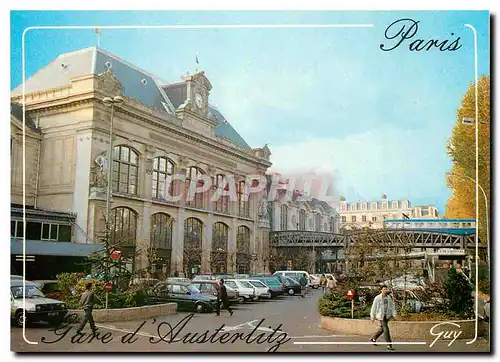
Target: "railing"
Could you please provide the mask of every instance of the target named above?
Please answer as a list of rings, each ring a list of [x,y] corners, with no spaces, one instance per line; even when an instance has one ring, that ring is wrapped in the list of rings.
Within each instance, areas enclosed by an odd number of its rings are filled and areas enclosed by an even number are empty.
[[[379,230],[372,230],[368,233],[363,230],[354,230],[343,234],[309,231],[278,231],[270,232],[270,246],[279,247],[345,247],[357,242],[358,239],[362,237],[375,240],[378,242],[383,242],[395,247],[428,248],[455,248],[460,249],[471,248],[475,248],[475,234],[457,234],[434,231],[416,230],[403,230],[405,229],[391,230],[381,229]],[[484,248],[487,246],[480,243],[479,248]]]

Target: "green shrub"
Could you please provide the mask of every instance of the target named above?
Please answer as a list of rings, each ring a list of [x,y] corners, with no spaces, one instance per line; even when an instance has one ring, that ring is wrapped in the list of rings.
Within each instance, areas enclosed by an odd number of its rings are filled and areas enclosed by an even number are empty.
[[[327,293],[323,295],[320,299],[318,303],[318,308],[320,315],[325,316],[344,318],[351,318],[351,300],[346,297],[347,290],[345,293]],[[368,318],[370,315],[371,304],[361,305],[355,301],[354,318],[359,319]]]
[[[488,279],[484,279],[479,281],[479,285],[478,286],[480,291],[484,293],[489,295],[490,293],[490,283]]]
[[[447,296],[447,302],[446,304],[448,311],[457,315],[463,315],[465,316],[473,314],[473,307],[472,286],[465,276],[461,273],[457,272],[453,266],[449,271],[448,276],[444,284],[444,288]]]

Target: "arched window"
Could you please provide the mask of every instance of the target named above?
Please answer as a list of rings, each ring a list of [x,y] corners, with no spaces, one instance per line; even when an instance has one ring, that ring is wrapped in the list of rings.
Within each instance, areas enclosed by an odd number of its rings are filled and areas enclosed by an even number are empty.
[[[372,202],[371,205],[371,210],[376,210],[378,209],[377,204],[377,202]]]
[[[213,184],[214,184],[216,190],[215,191],[220,195],[214,203],[214,207],[215,211],[225,213],[229,213],[229,195],[221,195],[229,190],[229,186],[226,179],[225,179],[224,175],[220,174],[215,176]]]
[[[110,236],[112,245],[128,247],[127,246],[136,246],[137,215],[137,214],[134,210],[124,207],[118,207],[111,210],[111,231]]]
[[[237,247],[236,262],[236,272],[239,274],[250,274],[250,229],[245,226],[239,226],[237,229],[236,243]]]
[[[393,209],[397,209],[398,207],[398,201],[392,201],[392,207]]]
[[[199,219],[193,218],[187,218],[184,223],[184,253],[183,257],[184,273],[190,277],[200,273],[201,269],[202,240],[203,223]]]
[[[185,183],[186,189],[186,205],[191,207],[204,208],[204,192],[197,192],[196,188],[200,182],[204,181],[197,179],[203,174],[202,170],[195,167],[189,167],[186,171],[186,179]],[[191,186],[192,183],[198,183],[195,185]],[[190,191],[192,186],[194,188]]]
[[[113,192],[116,192],[137,195],[138,173],[138,154],[132,149],[126,146],[115,146],[113,151],[112,188]]]
[[[238,215],[244,217],[248,217],[250,216],[250,212],[248,192],[245,181],[240,181],[238,184],[237,192],[238,204]]]
[[[344,203],[343,202],[340,206],[341,211],[347,211],[347,205]]]
[[[282,205],[280,209],[280,229],[281,231],[288,230],[288,208],[286,205]]]
[[[157,213],[152,215],[151,220],[151,232],[150,243],[151,247],[148,253],[148,263],[152,263],[153,274],[155,278],[167,277],[170,275],[171,259],[173,219],[170,215],[163,213]]]
[[[174,163],[170,160],[164,157],[156,157],[153,162],[153,171],[152,192],[152,196],[154,199],[158,199],[162,200],[166,198],[167,193],[167,189],[170,196],[173,192],[172,187],[173,176],[174,170]]]
[[[227,274],[228,243],[229,229],[227,225],[221,222],[218,222],[213,225],[212,234],[212,244],[211,267],[211,272],[217,274]]]
[[[306,223],[306,219],[305,210],[300,210],[299,213],[299,230],[305,230]]]
[[[314,225],[315,231],[320,232],[321,230],[321,215],[319,213],[315,213],[317,214],[314,214]]]

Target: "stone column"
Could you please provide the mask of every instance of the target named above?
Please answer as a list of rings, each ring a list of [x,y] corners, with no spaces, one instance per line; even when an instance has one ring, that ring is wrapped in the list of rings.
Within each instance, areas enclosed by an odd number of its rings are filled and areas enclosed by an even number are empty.
[[[184,213],[184,209],[179,208],[174,216],[174,220],[175,219],[172,231],[172,239],[171,272],[173,275],[176,271],[180,274],[183,273],[183,265],[184,243],[184,222],[185,218]]]
[[[87,131],[81,131],[76,134],[75,160],[75,176],[72,212],[76,213],[76,225],[84,232],[76,231],[75,236],[75,241],[78,243],[84,243],[87,241],[88,227],[89,188],[90,176],[90,169],[94,160],[91,158],[92,152],[92,130]]]
[[[202,250],[201,261],[201,273],[210,273],[210,259],[212,248],[212,240],[213,216],[212,214],[208,214],[206,221],[203,226]]]
[[[142,184],[141,182],[140,188],[141,190],[140,195],[148,200],[152,198],[152,193],[153,165],[154,155],[156,151],[156,147],[147,144],[145,154],[141,161],[144,161],[144,168],[145,172],[141,178]]]
[[[136,247],[136,253],[138,253],[136,260],[136,268],[145,269],[148,265],[149,260],[151,257],[149,248],[150,244],[151,220],[150,214],[152,206],[150,202],[146,202],[142,204],[142,209],[137,216],[137,224]]]
[[[228,253],[227,257],[228,273],[236,273],[236,264],[237,242],[236,240],[237,236],[237,217],[231,218],[231,223],[229,228],[228,245]]]

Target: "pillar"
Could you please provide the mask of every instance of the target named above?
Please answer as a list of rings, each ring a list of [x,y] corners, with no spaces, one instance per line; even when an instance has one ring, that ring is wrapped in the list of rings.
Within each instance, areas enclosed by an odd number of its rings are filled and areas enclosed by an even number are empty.
[[[213,220],[213,215],[209,213],[203,226],[202,250],[201,261],[201,273],[210,273],[210,259],[212,248],[212,242]]]
[[[185,212],[183,208],[179,208],[174,216],[174,223],[172,231],[172,239],[171,272],[173,275],[176,271],[180,276],[183,272],[183,265],[184,243],[184,230]]]
[[[229,228],[228,243],[227,266],[228,273],[236,273],[236,262],[237,244],[236,240],[237,236],[237,217],[231,218],[231,223]]]

